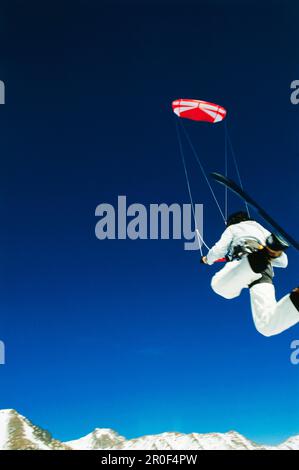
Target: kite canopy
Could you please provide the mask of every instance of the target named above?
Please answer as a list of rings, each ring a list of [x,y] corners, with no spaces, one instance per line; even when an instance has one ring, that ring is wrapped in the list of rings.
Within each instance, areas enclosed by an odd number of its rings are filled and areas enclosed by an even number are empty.
[[[220,122],[226,117],[227,111],[223,107],[216,104],[200,100],[190,99],[178,99],[172,102],[172,107],[175,114],[182,118],[185,118],[197,121],[204,121],[212,123]]]

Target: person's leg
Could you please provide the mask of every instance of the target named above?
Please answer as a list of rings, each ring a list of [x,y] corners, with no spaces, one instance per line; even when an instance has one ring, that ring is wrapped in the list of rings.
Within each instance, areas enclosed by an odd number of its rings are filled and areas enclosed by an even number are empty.
[[[250,295],[253,318],[256,328],[261,334],[268,337],[279,334],[293,326],[299,322],[299,290],[294,290],[292,293],[285,296],[278,302],[276,302],[274,285],[267,283],[260,283],[250,287]]]
[[[295,325],[299,322],[299,290],[295,289],[294,291],[289,294],[285,296],[278,302],[273,315],[273,319],[270,323],[270,327],[273,335],[278,334],[290,328]]]
[[[262,277],[262,274],[254,272],[250,266],[247,256],[242,259],[233,261],[227,263],[223,269],[222,269],[214,275],[211,282],[211,286],[215,293],[227,299],[231,299],[239,296],[243,288],[248,287],[248,285]]]
[[[270,320],[275,310],[277,304],[275,296],[275,289],[273,284],[263,283],[259,283],[254,285],[250,289],[250,297],[251,307],[253,318],[254,323],[256,328],[258,332],[265,336],[271,336],[271,329],[269,326]]]

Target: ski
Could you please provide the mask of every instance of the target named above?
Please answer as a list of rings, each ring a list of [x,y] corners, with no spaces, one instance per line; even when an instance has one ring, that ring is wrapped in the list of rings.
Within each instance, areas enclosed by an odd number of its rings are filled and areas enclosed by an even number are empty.
[[[267,222],[292,246],[299,251],[299,243],[282,228],[265,210],[240,187],[233,181],[222,175],[218,173],[214,172],[210,174],[214,180],[223,185],[236,194],[248,204],[256,210],[263,219]]]

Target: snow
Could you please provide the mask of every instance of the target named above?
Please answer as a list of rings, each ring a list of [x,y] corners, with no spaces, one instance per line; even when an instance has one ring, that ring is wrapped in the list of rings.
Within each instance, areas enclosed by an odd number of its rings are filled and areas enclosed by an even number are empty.
[[[108,448],[118,450],[200,450],[231,450],[236,449],[245,450],[252,450],[258,448],[267,448],[258,445],[247,439],[243,436],[235,432],[222,433],[199,434],[195,433],[191,434],[184,434],[172,432],[166,432],[160,434],[143,436],[138,438],[127,440],[123,438],[122,442],[116,441],[114,446]],[[98,429],[82,438],[64,443],[75,450],[101,449],[95,440],[109,435],[112,441],[116,438],[121,438],[114,431],[105,429]]]
[[[299,450],[299,436],[295,436],[288,439],[277,447],[280,450]]]
[[[284,450],[299,450],[299,436],[291,437],[277,446],[265,446],[253,442],[236,432],[200,434],[196,433],[188,434],[173,432],[165,432],[160,434],[143,436],[133,439],[128,440],[111,429],[107,428],[96,428],[95,430],[82,438],[63,443],[74,450],[94,450],[107,449],[124,450],[128,449],[157,450],[251,450],[255,449]],[[13,436],[13,430],[10,430],[11,436],[9,436],[8,431],[11,418],[14,418],[14,425],[17,431],[21,429],[25,438],[39,449],[44,450],[52,449],[53,445],[44,442],[33,432],[40,430],[24,417],[15,411],[10,409],[5,410],[0,410],[0,450],[5,450],[9,448],[9,438]],[[60,444],[56,441],[54,445],[55,447]]]
[[[19,416],[22,420],[24,435],[24,437],[34,444],[35,445],[41,450],[48,450],[51,448],[50,447],[46,445],[39,439],[34,435],[34,430],[33,426],[27,423],[25,418],[23,416]]]
[[[196,433],[186,434],[171,432],[167,432],[155,435],[148,435],[139,437],[134,439],[126,440],[110,429],[96,429],[95,431],[80,439],[64,443],[75,450],[99,450],[103,448],[99,446],[99,439],[110,436],[112,443],[115,438],[115,444],[108,449],[119,450],[252,450],[261,449],[265,450],[290,449],[295,449],[299,450],[299,436],[289,439],[279,446],[269,446],[258,444],[248,439],[236,432],[200,434]],[[118,441],[123,438],[122,442]]]
[[[6,450],[6,447],[8,439],[8,426],[10,418],[10,412],[13,410],[0,410],[0,449]]]
[[[47,445],[43,440],[38,438],[39,437],[35,435],[35,431],[39,429],[35,426],[23,416],[19,414],[14,410],[10,409],[6,410],[0,410],[0,450],[6,450],[10,449],[10,445],[12,437],[14,436],[14,432],[18,432],[21,431],[22,437],[35,447],[41,450],[51,450],[51,446]],[[9,429],[10,425],[14,427],[14,428]]]
[[[109,440],[112,442],[118,442],[125,439],[121,436],[120,436],[114,431],[108,428],[101,428],[103,429],[96,428],[93,432],[79,439],[70,441],[63,443],[65,444],[73,449],[78,450],[93,450],[97,449],[97,450],[101,448],[98,443],[99,443],[101,439]]]
[[[256,448],[255,444],[236,433],[231,432],[223,434],[218,433],[202,434],[192,433],[194,434],[166,433],[143,437],[127,441],[122,445],[116,447],[118,448],[125,449],[164,450],[169,449],[174,450],[219,450],[242,449],[254,449]]]

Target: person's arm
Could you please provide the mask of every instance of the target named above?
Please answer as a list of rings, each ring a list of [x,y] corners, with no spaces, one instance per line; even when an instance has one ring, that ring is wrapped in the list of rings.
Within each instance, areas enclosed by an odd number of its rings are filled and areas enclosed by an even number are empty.
[[[227,255],[230,245],[232,241],[233,237],[232,231],[230,227],[228,227],[224,232],[221,237],[219,241],[210,249],[206,257],[206,264],[212,265],[217,259],[219,259],[223,258]]]
[[[286,268],[288,265],[288,258],[286,254],[286,253],[283,252],[278,258],[274,258],[272,261],[272,266],[275,267],[282,268]]]

